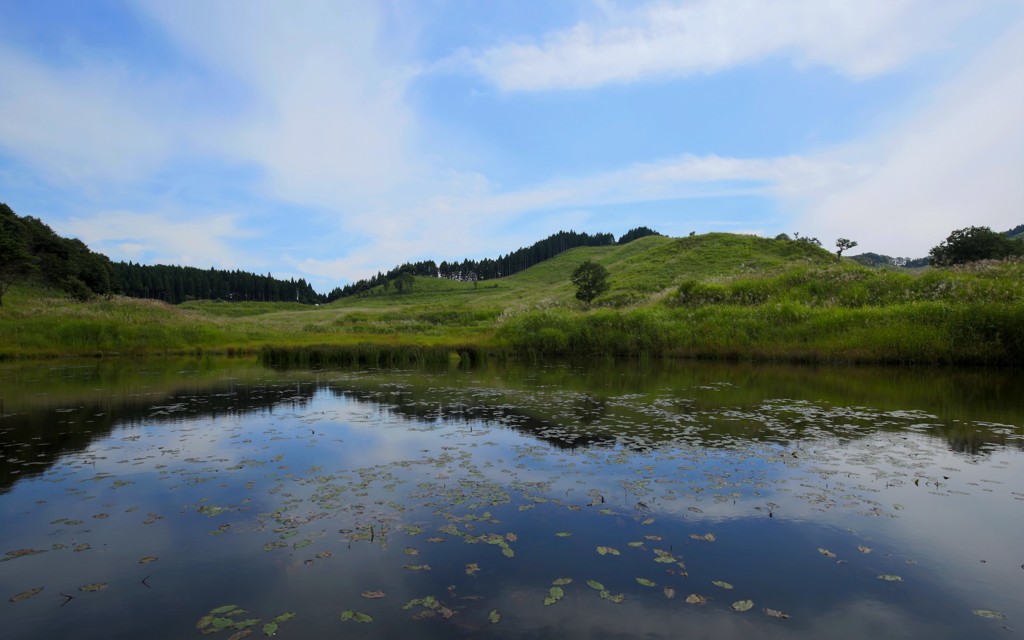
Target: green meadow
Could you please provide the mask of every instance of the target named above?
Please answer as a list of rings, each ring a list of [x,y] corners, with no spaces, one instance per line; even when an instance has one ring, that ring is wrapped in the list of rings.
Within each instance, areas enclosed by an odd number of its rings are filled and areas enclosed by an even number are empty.
[[[1024,262],[1020,258],[947,268],[906,269],[865,267],[806,242],[717,233],[681,238],[647,236],[621,246],[575,248],[510,277],[473,283],[416,276],[412,289],[378,288],[325,305],[196,301],[178,305],[116,297],[77,302],[52,291],[21,285],[12,287],[0,308],[0,358],[97,355],[260,354],[270,362],[340,362],[385,363],[462,358],[563,356],[668,357],[849,363],[928,363],[1012,365],[1024,362]],[[610,289],[588,306],[576,300],[569,276],[584,259],[607,267]]]

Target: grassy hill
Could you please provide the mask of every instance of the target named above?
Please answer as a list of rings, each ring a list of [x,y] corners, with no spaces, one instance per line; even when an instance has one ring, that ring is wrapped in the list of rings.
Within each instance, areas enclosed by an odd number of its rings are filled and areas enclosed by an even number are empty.
[[[1024,264],[1020,260],[911,273],[867,268],[805,242],[714,233],[683,238],[647,236],[624,245],[575,248],[510,277],[473,283],[421,277],[403,292],[378,288],[319,307],[284,303],[191,302],[176,306],[119,298],[74,303],[52,292],[14,287],[0,310],[0,356],[178,353],[188,352],[263,353],[272,358],[379,361],[409,356],[447,358],[448,354],[667,356],[849,362],[928,362],[1018,364],[1024,360]],[[611,288],[589,308],[576,300],[569,276],[587,258],[607,267]]]

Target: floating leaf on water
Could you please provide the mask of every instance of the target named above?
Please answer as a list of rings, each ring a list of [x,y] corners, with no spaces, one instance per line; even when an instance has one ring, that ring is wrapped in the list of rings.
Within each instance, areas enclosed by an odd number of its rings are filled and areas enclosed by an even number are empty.
[[[466,574],[472,576],[476,574],[479,570],[478,563],[466,563],[465,570]]]
[[[36,587],[20,593],[14,596],[9,599],[10,602],[18,602],[32,597],[43,591],[44,587]]]
[[[416,565],[411,564],[407,564],[403,566],[405,569],[413,571],[428,570],[432,570],[428,564]]]
[[[597,546],[596,549],[599,554],[603,556],[608,554],[617,556],[621,553],[616,549],[612,547],[604,546]]]
[[[837,557],[835,553],[823,548],[818,548],[818,552],[822,555],[828,558],[833,559]]]
[[[734,588],[733,585],[727,582],[715,580],[716,581],[711,581],[714,585],[727,590],[730,590]]]
[[[662,540],[662,536],[656,535],[645,535],[644,538],[648,540],[655,541],[660,541]]]
[[[998,620],[1003,620],[1006,618],[1005,614],[997,611],[982,609],[974,609],[972,612],[976,615],[981,617]]]
[[[672,599],[675,597],[676,593],[674,589],[667,586],[662,589],[664,594],[667,599]]]
[[[750,600],[742,600],[734,602],[731,606],[732,609],[738,612],[744,612],[750,610],[753,606],[753,602]]]
[[[858,545],[857,548],[859,552],[863,554],[867,554],[871,552],[873,549],[869,547],[862,545]]]
[[[91,545],[88,543],[83,543],[73,548],[74,553],[75,552],[80,552],[91,549]]]
[[[373,618],[367,614],[349,609],[341,613],[340,620],[343,621],[353,621],[361,623],[368,623],[373,621]]]
[[[790,618],[790,615],[781,611],[773,609],[767,608],[763,609],[764,614],[770,617],[778,618],[782,619],[786,619]]]
[[[642,547],[644,543],[641,541],[634,541],[628,543],[628,546],[633,547]]]
[[[503,555],[510,558],[515,556],[514,550],[506,546],[507,547],[503,547],[501,551]]]
[[[108,586],[108,583],[92,583],[79,587],[79,590],[85,592],[93,592],[100,591],[104,589]]]
[[[603,599],[610,601],[616,604],[623,603],[625,598],[624,594],[619,594],[613,595],[606,591],[601,591],[599,595]]]
[[[694,534],[690,534],[690,538],[692,539],[710,542],[716,541],[716,536],[712,533],[707,533],[702,535]]]
[[[644,578],[637,577],[635,578],[636,582],[643,586],[652,587],[656,586],[656,583],[648,579]]]
[[[573,534],[570,532],[556,532],[554,535],[558,537],[569,537]]]
[[[237,605],[225,605],[212,610],[209,613],[213,615],[218,615],[225,614],[234,610],[238,609]]]
[[[603,584],[597,581],[589,578],[586,582],[587,585],[593,589],[600,591],[605,591],[605,588]]]
[[[885,574],[880,575],[876,578],[886,581],[897,582],[903,582],[903,577],[896,575]]]
[[[418,550],[412,547],[405,547],[404,552],[405,554],[413,556],[420,554]]]
[[[430,537],[432,538],[427,538],[427,542],[432,543],[437,543],[444,542],[446,538],[440,537]]]
[[[649,525],[655,522],[655,518],[648,518],[643,521],[642,522],[641,524],[645,525]]]
[[[139,565],[140,564],[147,564],[155,561],[159,558],[155,556],[146,556],[138,560]]]
[[[545,597],[544,602],[544,606],[549,606],[556,603],[564,596],[564,591],[561,587],[557,586],[552,586],[549,590],[549,595]]]
[[[329,558],[333,556],[333,553],[330,551],[323,551],[318,553],[317,552],[316,557],[319,559],[324,559]]]
[[[488,619],[491,624],[496,624],[500,622],[501,616],[497,609],[492,609],[488,614]]]
[[[700,594],[691,594],[686,598],[686,602],[690,604],[704,604],[708,602],[709,598]]]
[[[573,578],[562,577],[553,581],[552,584],[556,586],[562,586],[567,585],[573,582]]]
[[[518,540],[518,536],[514,533],[508,532],[510,533],[506,533],[506,539],[510,542],[515,542]]]
[[[369,599],[379,599],[385,597],[385,593],[382,591],[365,591],[360,593],[361,597]]]
[[[252,628],[245,628],[229,636],[227,640],[241,640],[247,637],[253,633]]]
[[[269,622],[263,625],[262,631],[264,635],[269,636],[275,636],[279,628],[278,623],[274,622]]]

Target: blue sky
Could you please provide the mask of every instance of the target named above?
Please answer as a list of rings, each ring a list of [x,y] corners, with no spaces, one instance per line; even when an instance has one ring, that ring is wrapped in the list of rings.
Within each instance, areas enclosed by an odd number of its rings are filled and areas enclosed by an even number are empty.
[[[1024,0],[732,0],[667,2],[392,0],[379,2],[235,0],[1,0],[0,5],[0,200],[117,260],[250,270],[309,280],[320,292],[409,260],[496,257],[564,229],[620,234],[642,224],[674,236],[711,231],[818,236],[830,248],[838,236],[856,239],[862,251],[919,257],[957,228],[980,224],[1003,230],[1024,222]]]

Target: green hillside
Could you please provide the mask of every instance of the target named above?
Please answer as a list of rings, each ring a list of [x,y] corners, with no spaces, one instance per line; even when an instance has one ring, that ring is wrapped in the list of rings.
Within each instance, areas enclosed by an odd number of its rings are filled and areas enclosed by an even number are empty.
[[[71,301],[57,292],[15,285],[0,309],[0,356],[178,353],[187,352],[258,353],[295,362],[337,360],[394,361],[397,356],[446,358],[453,352],[475,357],[556,355],[731,358],[847,362],[907,362],[1009,364],[1024,362],[1024,263],[1019,258],[917,272],[867,268],[807,242],[716,233],[682,238],[647,236],[624,245],[574,248],[507,278],[469,282],[417,276],[403,291],[380,286],[326,305],[197,301],[175,306],[116,297],[84,302]],[[588,306],[576,300],[569,274],[586,259],[608,268],[610,289]]]

